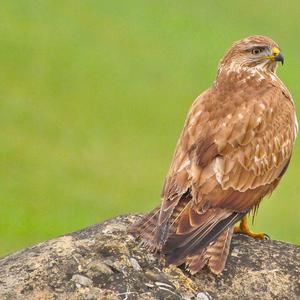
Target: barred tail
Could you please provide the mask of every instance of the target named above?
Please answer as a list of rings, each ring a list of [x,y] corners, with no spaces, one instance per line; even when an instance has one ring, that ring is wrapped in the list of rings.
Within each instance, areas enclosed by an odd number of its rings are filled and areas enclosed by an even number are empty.
[[[214,274],[219,274],[223,271],[229,253],[230,245],[234,227],[230,227],[225,230],[217,239],[217,240],[212,243],[205,249],[200,250],[199,253],[192,256],[187,257],[185,262],[187,270],[192,274],[199,272],[207,264],[209,268]]]
[[[140,220],[133,224],[129,230],[132,234],[136,236],[141,238],[143,244],[148,247],[151,251],[155,251],[159,250],[160,246],[157,242],[155,237],[157,228],[158,219],[159,217],[160,207],[156,207],[158,208],[155,208],[149,213],[143,216]]]

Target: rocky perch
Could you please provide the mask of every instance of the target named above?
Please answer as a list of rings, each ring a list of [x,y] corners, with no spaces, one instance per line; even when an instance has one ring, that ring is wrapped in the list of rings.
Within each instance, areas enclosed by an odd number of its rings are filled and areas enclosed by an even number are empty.
[[[234,236],[230,253],[225,270],[220,276],[216,276],[206,270],[194,276],[189,275],[184,269],[171,266],[165,266],[163,257],[150,253],[140,246],[133,236],[127,233],[128,225],[133,223],[140,216],[122,216],[90,227],[37,245],[11,255],[0,260],[0,299],[9,299],[13,300],[22,299],[110,299],[142,299],[193,299],[198,300],[221,299],[300,299],[300,247],[277,241],[257,241],[248,237],[239,235]]]

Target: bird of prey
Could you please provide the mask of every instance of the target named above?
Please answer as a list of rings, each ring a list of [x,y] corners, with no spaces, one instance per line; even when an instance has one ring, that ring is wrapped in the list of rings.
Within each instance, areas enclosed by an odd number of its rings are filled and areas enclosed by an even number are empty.
[[[256,210],[262,198],[271,193],[280,181],[289,164],[297,131],[297,122],[293,100],[288,90],[276,74],[277,62],[285,62],[279,47],[271,38],[263,36],[251,36],[234,43],[220,62],[215,80],[210,88],[197,97],[189,112],[182,132],[176,147],[169,171],[165,180],[161,195],[161,205],[145,216],[133,226],[133,230],[151,250],[165,253],[168,264],[185,265],[187,270],[193,274],[198,272],[206,265],[215,274],[222,273],[228,254],[233,232],[243,233],[256,238],[265,239],[264,233],[253,233],[248,229],[247,214]]]

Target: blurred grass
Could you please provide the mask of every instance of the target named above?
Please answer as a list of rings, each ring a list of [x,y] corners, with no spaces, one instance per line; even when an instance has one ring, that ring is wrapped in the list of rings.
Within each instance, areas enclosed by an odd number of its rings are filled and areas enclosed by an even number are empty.
[[[298,14],[300,5],[298,1],[188,1],[49,1],[5,1],[1,2],[0,47],[0,197],[1,201],[0,220],[0,256],[25,246],[81,228],[119,214],[147,211],[159,202],[159,195],[164,177],[168,169],[172,153],[189,107],[196,96],[211,84],[215,76],[218,61],[233,41],[255,33],[269,35],[281,44],[286,58],[286,66],[279,70],[280,76],[290,89],[298,105],[300,96],[299,67],[300,24]],[[270,199],[264,201],[255,223],[256,229],[265,231],[273,238],[300,244],[300,205],[298,188],[300,155],[298,142],[291,165],[281,184]]]

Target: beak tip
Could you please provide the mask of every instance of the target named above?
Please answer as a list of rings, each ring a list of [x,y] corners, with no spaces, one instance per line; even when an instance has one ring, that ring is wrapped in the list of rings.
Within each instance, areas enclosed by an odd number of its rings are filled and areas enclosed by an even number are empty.
[[[277,62],[281,62],[283,66],[284,62],[284,58],[283,55],[279,53],[275,58],[276,63]]]

